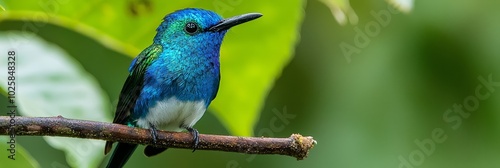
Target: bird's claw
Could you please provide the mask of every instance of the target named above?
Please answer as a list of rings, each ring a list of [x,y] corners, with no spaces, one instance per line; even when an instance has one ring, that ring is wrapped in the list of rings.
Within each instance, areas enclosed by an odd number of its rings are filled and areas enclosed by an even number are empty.
[[[193,152],[197,149],[199,141],[199,133],[196,129],[189,127],[187,128],[186,129],[192,134],[193,138],[193,149],[192,153]]]
[[[150,131],[152,138],[153,144],[156,144],[157,140],[157,131],[156,127],[152,124],[150,124]]]

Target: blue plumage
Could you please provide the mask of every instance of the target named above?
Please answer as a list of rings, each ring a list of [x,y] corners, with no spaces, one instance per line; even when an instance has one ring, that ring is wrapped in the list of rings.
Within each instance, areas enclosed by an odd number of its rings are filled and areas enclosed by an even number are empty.
[[[140,53],[132,62],[129,68],[129,75],[121,91],[114,122],[131,126],[151,129],[153,140],[156,140],[156,129],[175,131],[186,129],[193,134],[194,148],[196,148],[198,132],[192,127],[202,116],[218,92],[220,77],[220,66],[219,59],[220,47],[224,36],[228,29],[236,25],[258,18],[262,14],[247,14],[225,19],[213,12],[201,9],[187,8],[167,15],[157,29],[157,33],[153,40],[153,44]],[[122,167],[138,145],[132,144],[119,143],[111,157],[108,167]],[[165,150],[149,146],[144,150],[147,156],[155,155]],[[106,142],[105,154],[110,151],[113,142]]]

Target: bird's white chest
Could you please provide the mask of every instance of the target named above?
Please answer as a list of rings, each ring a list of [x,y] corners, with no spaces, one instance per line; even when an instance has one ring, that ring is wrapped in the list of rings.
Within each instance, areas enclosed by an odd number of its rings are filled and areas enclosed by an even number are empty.
[[[148,114],[144,117],[138,119],[137,122],[138,126],[144,128],[150,128],[150,124],[154,125],[157,129],[172,131],[178,131],[182,130],[182,127],[192,127],[203,115],[206,110],[205,103],[203,100],[197,101],[179,101],[176,97],[172,97],[157,102],[153,107],[149,108]]]

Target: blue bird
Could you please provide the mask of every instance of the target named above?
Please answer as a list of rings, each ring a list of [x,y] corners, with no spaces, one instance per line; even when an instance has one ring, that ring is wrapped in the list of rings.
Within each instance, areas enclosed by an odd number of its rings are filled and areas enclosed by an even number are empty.
[[[211,102],[216,96],[219,87],[220,77],[220,64],[219,60],[221,44],[224,36],[229,28],[261,17],[260,13],[249,13],[225,19],[211,11],[193,8],[187,8],[167,15],[157,29],[157,33],[152,44],[140,53],[132,62],[128,69],[129,74],[121,91],[113,123],[117,123],[140,128],[150,129],[154,141],[156,141],[157,129],[173,131],[181,131],[185,129],[193,135],[193,147],[195,150],[198,143],[198,131],[192,127],[201,118]],[[137,144],[118,143],[106,167],[123,167],[136,148]],[[144,151],[146,156],[153,156],[162,152],[166,149],[147,146]],[[110,152],[113,142],[107,140],[105,148],[105,154]]]

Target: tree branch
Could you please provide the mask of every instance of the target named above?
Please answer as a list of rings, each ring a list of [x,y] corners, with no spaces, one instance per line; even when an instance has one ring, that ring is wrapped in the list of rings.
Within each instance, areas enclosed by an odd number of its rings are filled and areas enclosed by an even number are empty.
[[[60,116],[56,117],[22,117],[16,116],[14,122],[9,116],[0,116],[0,135],[12,135],[13,132],[16,136],[56,136],[80,138],[95,139],[110,141],[123,142],[136,144],[151,145],[159,147],[177,148],[192,149],[192,137],[189,133],[177,132],[158,131],[158,135],[156,144],[152,143],[150,131],[146,129],[134,128],[118,124],[100,122],[81,120],[67,119]],[[288,138],[245,137],[199,134],[199,142],[197,150],[214,150],[230,152],[235,152],[251,154],[275,154],[291,156],[301,160],[307,157],[309,150],[315,146],[316,142],[312,137],[305,137],[299,134],[293,134]]]

